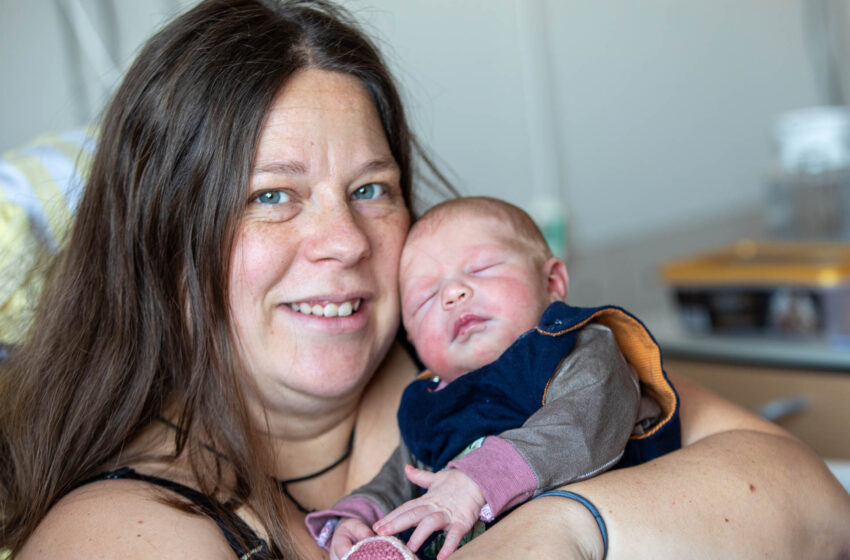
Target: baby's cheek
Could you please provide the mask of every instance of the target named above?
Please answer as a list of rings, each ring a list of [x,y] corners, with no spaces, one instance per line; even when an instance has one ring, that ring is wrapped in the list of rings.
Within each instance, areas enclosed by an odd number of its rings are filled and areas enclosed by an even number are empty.
[[[421,337],[415,344],[420,358],[423,362],[432,372],[437,373],[444,371],[446,365],[445,342],[441,337],[436,334],[429,334]]]

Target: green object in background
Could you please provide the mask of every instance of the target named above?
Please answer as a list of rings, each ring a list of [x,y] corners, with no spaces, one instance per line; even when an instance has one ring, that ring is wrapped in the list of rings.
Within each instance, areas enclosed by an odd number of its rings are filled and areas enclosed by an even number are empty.
[[[531,203],[530,213],[540,229],[554,255],[566,260],[569,248],[568,237],[568,216],[565,206],[557,197],[549,195],[534,198]]]

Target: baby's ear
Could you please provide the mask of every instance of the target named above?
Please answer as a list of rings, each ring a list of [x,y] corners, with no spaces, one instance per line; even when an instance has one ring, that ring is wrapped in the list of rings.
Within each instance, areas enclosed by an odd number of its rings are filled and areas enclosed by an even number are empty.
[[[547,284],[547,291],[549,295],[550,302],[559,301],[565,301],[567,296],[569,280],[566,266],[563,260],[557,257],[551,257],[543,264],[543,270]]]

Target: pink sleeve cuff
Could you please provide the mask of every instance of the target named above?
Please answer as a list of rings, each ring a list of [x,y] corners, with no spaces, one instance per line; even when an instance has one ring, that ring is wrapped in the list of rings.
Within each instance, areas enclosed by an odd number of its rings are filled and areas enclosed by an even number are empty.
[[[384,513],[375,502],[363,496],[356,496],[339,501],[332,509],[313,512],[307,515],[305,521],[311,536],[325,548],[330,537],[326,525],[328,521],[340,518],[354,518],[359,519],[371,527],[377,520],[383,517]]]
[[[470,452],[460,459],[449,462],[448,468],[457,468],[469,476],[480,487],[494,518],[508,509],[531,498],[537,486],[537,479],[531,468],[515,448],[505,440],[496,436],[486,437],[482,446]]]

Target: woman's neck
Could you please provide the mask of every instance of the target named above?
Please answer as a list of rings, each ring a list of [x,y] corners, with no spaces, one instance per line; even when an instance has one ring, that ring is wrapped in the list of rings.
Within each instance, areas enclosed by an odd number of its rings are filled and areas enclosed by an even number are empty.
[[[340,416],[333,414],[334,418],[314,423],[309,427],[302,424],[297,430],[290,430],[284,434],[279,433],[268,436],[268,443],[274,451],[273,459],[275,467],[274,477],[283,480],[303,477],[322,470],[345,454],[351,442],[351,436],[355,428],[357,409],[353,407],[347,414]]]
[[[288,437],[278,437],[275,442],[278,467],[275,478],[288,479],[309,475],[332,464],[345,455],[345,460],[326,473],[317,478],[289,485],[288,489],[306,509],[331,506],[342,496],[370,480],[378,471],[398,443],[396,414],[402,390],[415,377],[415,367],[409,357],[401,347],[394,345],[379,369],[351,407],[345,408],[339,406],[321,416],[302,419],[288,430]],[[349,454],[347,445],[353,443]]]
[[[299,415],[267,414],[270,429],[264,431],[273,464],[268,474],[280,480],[302,477],[321,470],[347,455],[338,465],[317,477],[288,485],[289,492],[307,509],[329,507],[345,494],[367,482],[375,475],[398,442],[396,413],[402,390],[415,377],[415,366],[401,348],[395,346],[370,382],[354,401],[325,407],[325,412]],[[174,454],[174,429],[163,422],[154,422],[128,449],[134,455],[159,456],[159,461],[123,461],[119,466],[129,465],[149,474],[158,474],[195,487],[192,470],[185,456],[162,460]],[[354,438],[351,452],[347,452],[353,433]],[[165,419],[178,417],[170,414]]]

